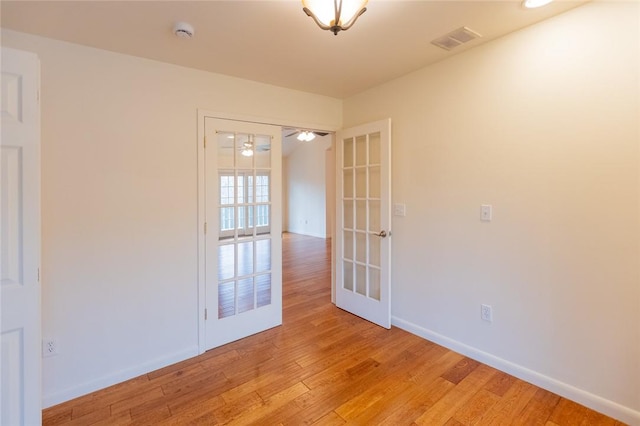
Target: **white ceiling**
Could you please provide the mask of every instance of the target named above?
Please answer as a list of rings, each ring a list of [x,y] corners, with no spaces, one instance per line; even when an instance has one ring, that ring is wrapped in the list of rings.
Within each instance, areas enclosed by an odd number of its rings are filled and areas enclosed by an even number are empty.
[[[571,1],[557,1],[541,9],[529,10],[522,8],[520,0],[482,1],[370,0],[366,11],[351,29],[336,35],[322,30],[303,12],[300,0],[272,0],[250,1],[240,0],[172,1],[158,0],[128,1],[24,1],[1,0],[1,27],[94,47],[337,98],[345,98],[450,56],[583,4],[587,0]],[[484,36],[448,52],[432,45],[431,40],[465,25]],[[188,21],[196,30],[192,40],[181,39],[172,34],[176,21]],[[286,157],[301,143],[293,137],[285,137],[293,129],[284,129],[283,134],[283,153]]]
[[[104,49],[337,98],[345,98],[460,52],[580,5],[585,1],[557,1],[543,8],[532,10],[523,9],[519,0],[484,1],[370,0],[366,11],[351,29],[336,36],[320,29],[303,11],[300,0],[224,1],[4,1],[0,2],[2,27]],[[484,36],[448,52],[431,45],[431,40],[465,25]],[[195,27],[195,36],[191,41],[175,37],[172,31],[175,21],[186,21]]]

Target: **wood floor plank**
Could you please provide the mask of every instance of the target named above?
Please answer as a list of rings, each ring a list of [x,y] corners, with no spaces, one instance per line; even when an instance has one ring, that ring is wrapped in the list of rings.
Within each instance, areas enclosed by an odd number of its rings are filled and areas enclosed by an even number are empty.
[[[371,421],[381,425],[386,425],[391,426],[412,424],[426,411],[455,387],[453,383],[440,377],[436,377],[432,382],[427,385],[417,385],[411,381],[407,392],[397,395],[398,403],[384,408],[381,413],[374,416],[366,417]]]
[[[344,419],[343,419],[337,414],[333,410],[327,414],[314,423],[313,422],[313,426],[340,426],[346,423]]]
[[[534,395],[537,389],[536,387],[526,382],[517,379],[513,384],[489,411],[484,414],[481,419],[481,424],[486,424],[487,426],[512,425],[520,419],[523,411]]]
[[[254,423],[259,423],[264,416],[273,412],[290,402],[301,395],[306,393],[310,390],[301,381],[292,386],[274,395],[262,404],[244,412],[241,416],[226,424],[231,425],[244,425]]]
[[[393,426],[417,424],[458,426],[476,424],[483,426],[494,424],[563,426],[590,425],[621,425],[615,420],[397,328],[385,330],[330,304],[331,290],[330,241],[285,233],[283,240],[283,325],[209,351],[201,355],[47,409],[43,411],[43,426],[86,424],[109,425],[186,425],[251,424],[275,426],[310,424],[329,426],[348,424]]]
[[[543,426],[549,418],[551,414],[560,400],[559,396],[543,389],[537,389],[534,395],[521,414],[520,420],[523,425],[534,426]]]
[[[463,424],[468,425],[482,424],[480,421],[487,412],[500,400],[499,396],[485,389],[481,389],[464,405],[454,414],[453,418]]]
[[[485,385],[493,376],[497,371],[485,365],[480,365],[468,375],[441,399],[437,402],[415,421],[419,425],[425,425],[432,426],[444,424]]]

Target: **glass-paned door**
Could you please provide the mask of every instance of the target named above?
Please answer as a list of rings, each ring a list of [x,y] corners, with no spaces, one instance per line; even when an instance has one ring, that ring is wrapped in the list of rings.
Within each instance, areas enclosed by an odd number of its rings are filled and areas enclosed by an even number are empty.
[[[205,157],[207,234],[205,239],[206,261],[206,347],[212,348],[247,336],[280,324],[282,319],[281,238],[281,168],[280,127],[260,124],[208,118],[204,121],[207,141]]]
[[[337,232],[336,303],[339,307],[387,328],[390,327],[390,164],[390,119],[342,131],[338,134],[337,161]]]

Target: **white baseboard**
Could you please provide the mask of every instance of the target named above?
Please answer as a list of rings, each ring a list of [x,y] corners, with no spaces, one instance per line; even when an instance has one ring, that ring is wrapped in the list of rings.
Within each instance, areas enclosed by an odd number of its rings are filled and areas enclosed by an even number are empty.
[[[330,236],[319,234],[304,231],[294,230],[289,230],[288,233],[290,233],[308,236],[325,239],[330,238]]]
[[[530,383],[588,407],[604,414],[631,425],[640,426],[640,411],[624,406],[550,377],[482,351],[397,317],[392,316],[392,325],[433,342],[478,361]]]
[[[198,349],[196,345],[193,348],[152,360],[143,364],[137,365],[131,368],[112,373],[94,380],[63,390],[43,395],[43,409],[53,406],[107,387],[173,364],[198,355]]]

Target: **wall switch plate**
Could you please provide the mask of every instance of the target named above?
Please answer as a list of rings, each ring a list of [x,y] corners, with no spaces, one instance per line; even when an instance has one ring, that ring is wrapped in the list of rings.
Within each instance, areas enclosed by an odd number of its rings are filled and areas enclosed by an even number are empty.
[[[492,220],[492,206],[490,205],[481,205],[481,220],[483,221],[487,221],[487,222]]]
[[[394,205],[394,210],[393,212],[394,216],[399,216],[403,217],[406,216],[406,204],[397,203],[395,204]]]
[[[481,319],[485,321],[492,322],[493,319],[492,314],[492,309],[491,305],[481,304]]]

